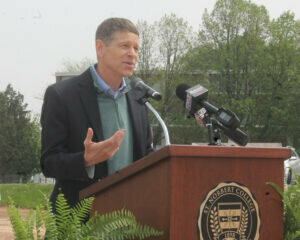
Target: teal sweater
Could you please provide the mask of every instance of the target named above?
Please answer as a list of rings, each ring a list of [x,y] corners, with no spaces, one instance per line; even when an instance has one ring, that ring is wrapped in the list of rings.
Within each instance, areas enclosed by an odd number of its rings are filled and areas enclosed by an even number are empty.
[[[108,170],[109,175],[129,165],[133,162],[133,138],[131,120],[125,94],[121,93],[115,100],[113,96],[104,93],[99,87],[97,80],[97,77],[93,71],[91,71],[95,86],[97,90],[97,98],[101,120],[104,139],[110,138],[116,131],[121,129],[125,129],[125,136],[121,144],[118,152],[111,158],[107,160]],[[126,81],[130,81],[127,78]],[[128,82],[127,86],[130,84]]]

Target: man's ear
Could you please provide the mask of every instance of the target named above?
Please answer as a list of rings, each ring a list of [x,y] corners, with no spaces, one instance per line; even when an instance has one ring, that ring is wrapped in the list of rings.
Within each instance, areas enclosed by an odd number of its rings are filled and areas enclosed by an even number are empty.
[[[101,40],[96,40],[96,49],[97,55],[98,57],[102,57],[103,55],[103,50],[105,45],[103,41]]]

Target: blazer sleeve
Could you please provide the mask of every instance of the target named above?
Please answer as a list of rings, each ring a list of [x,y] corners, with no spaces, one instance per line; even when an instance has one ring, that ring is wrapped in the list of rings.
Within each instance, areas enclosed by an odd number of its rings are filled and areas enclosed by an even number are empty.
[[[66,105],[63,101],[61,96],[57,89],[53,86],[48,87],[45,93],[41,116],[42,136],[41,134],[42,150],[40,164],[41,164],[41,168],[45,176],[58,179],[62,179],[84,181],[90,181],[84,163],[84,147],[79,151],[71,152],[68,143],[70,136],[68,132],[68,122],[69,122]]]

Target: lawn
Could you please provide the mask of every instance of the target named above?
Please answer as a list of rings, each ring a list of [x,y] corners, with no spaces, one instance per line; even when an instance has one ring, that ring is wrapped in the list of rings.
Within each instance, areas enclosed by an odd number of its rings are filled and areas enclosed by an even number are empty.
[[[34,208],[40,204],[45,203],[45,195],[48,200],[53,188],[53,184],[41,184],[29,183],[27,184],[0,184],[0,206],[7,205],[8,205],[9,201],[9,198],[13,199],[15,206],[22,208]]]

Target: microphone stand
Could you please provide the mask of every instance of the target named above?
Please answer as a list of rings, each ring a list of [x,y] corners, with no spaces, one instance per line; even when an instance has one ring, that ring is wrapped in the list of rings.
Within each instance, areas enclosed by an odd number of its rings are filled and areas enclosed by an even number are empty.
[[[147,98],[143,97],[141,100],[147,107],[155,116],[160,124],[162,128],[164,133],[166,145],[165,143],[166,147],[167,146],[171,144],[170,142],[168,130],[165,123],[164,122],[158,113],[152,106]]]
[[[187,117],[192,116],[194,116],[199,124],[201,125],[199,126],[203,126],[205,125],[208,131],[208,136],[209,144],[207,145],[215,145],[220,146],[222,145],[221,140],[221,132],[223,133],[230,139],[239,145],[244,146],[248,143],[248,135],[242,131],[238,128],[232,129],[228,128],[221,123],[219,122],[210,115],[205,108],[202,108],[206,111],[201,110],[203,109],[198,110],[194,115],[190,111],[190,115]],[[201,124],[198,120],[198,117],[201,121]]]
[[[221,140],[219,128],[217,127],[216,126],[214,119],[213,119],[209,116],[207,116],[206,119],[206,126],[208,130],[209,145],[216,145],[221,146]]]
[[[215,143],[213,139],[213,129],[211,119],[208,115],[208,117],[206,117],[206,126],[208,130],[208,136],[209,144],[207,145],[215,145]]]

